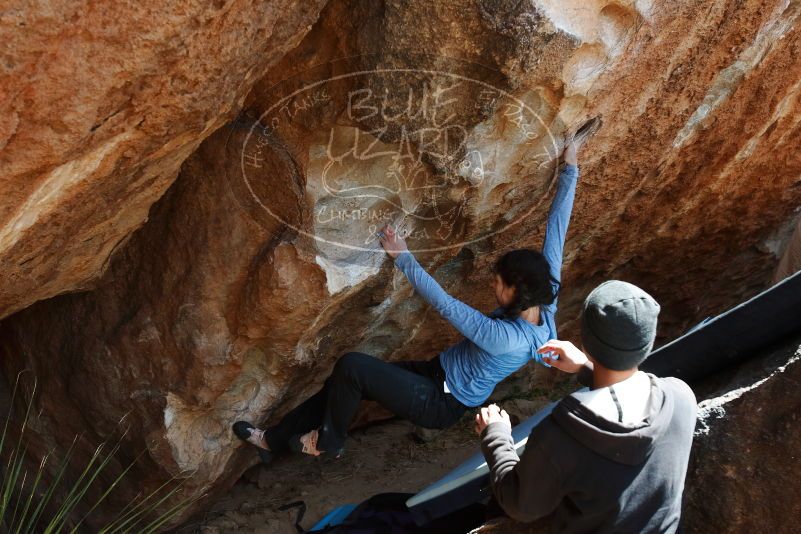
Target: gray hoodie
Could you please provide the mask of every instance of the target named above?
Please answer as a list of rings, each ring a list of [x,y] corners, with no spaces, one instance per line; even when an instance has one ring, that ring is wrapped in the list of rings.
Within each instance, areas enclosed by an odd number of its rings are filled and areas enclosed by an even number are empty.
[[[651,386],[650,411],[645,420],[635,424],[624,424],[602,418],[571,396],[564,398],[547,418],[532,430],[521,459],[515,453],[509,424],[492,422],[483,433],[482,450],[490,468],[493,494],[508,516],[526,523],[553,513],[552,529],[557,532],[676,532],[679,523],[682,493],[696,419],[697,405],[693,392],[683,381],[673,378],[658,378],[650,374]]]

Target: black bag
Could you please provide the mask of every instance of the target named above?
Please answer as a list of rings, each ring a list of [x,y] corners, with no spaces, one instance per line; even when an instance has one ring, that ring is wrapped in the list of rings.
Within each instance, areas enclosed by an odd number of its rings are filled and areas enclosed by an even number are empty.
[[[300,508],[296,522],[296,527],[301,534],[402,534],[413,533],[446,534],[463,534],[485,523],[485,506],[481,504],[472,504],[453,513],[421,526],[416,524],[413,516],[404,503],[414,494],[404,493],[383,493],[371,497],[360,504],[339,524],[306,531],[299,525],[305,511],[305,503],[301,502],[292,503],[281,508],[285,510],[295,507]]]

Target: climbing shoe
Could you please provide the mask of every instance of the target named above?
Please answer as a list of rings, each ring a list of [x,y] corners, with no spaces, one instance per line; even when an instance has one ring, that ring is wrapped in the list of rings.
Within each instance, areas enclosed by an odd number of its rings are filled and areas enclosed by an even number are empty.
[[[319,456],[321,453],[316,449],[316,445],[318,437],[318,430],[313,430],[304,434],[294,434],[289,439],[288,446],[293,452],[305,454],[313,456]]]
[[[341,458],[344,454],[344,447],[333,451],[321,451],[317,450],[317,442],[319,437],[319,433],[316,429],[304,434],[296,434],[290,437],[288,447],[295,452],[322,458],[326,460],[335,460]]]
[[[257,430],[254,426],[247,422],[243,421],[238,421],[232,425],[233,432],[239,439],[255,446],[258,452],[259,458],[263,463],[268,464],[273,460],[274,456],[272,452],[267,449],[254,444],[249,439],[253,432]]]

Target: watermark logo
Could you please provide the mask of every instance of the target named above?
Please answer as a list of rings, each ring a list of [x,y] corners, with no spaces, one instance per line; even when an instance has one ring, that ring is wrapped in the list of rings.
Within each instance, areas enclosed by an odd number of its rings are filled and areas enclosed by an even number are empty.
[[[562,148],[562,139],[551,134],[555,118],[545,99],[535,92],[516,96],[489,80],[504,80],[496,71],[485,75],[486,68],[455,62],[453,69],[377,68],[317,76],[309,72],[272,89],[269,102],[260,103],[263,111],[240,120],[239,165],[235,188],[251,213],[313,239],[321,255],[329,261],[361,262],[367,255],[383,254],[376,234],[384,224],[391,224],[406,238],[411,252],[457,249],[500,233],[527,217],[531,210],[521,209],[487,228],[477,229],[470,225],[502,200],[496,190],[512,189],[515,173],[555,172],[554,160]]]

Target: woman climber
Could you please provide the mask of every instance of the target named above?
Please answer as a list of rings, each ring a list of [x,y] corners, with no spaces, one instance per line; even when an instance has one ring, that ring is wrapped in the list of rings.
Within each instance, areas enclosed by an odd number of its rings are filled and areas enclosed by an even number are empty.
[[[499,307],[487,316],[446,293],[420,265],[409,251],[403,238],[389,225],[379,232],[379,241],[419,294],[463,335],[464,339],[427,361],[403,361],[390,363],[362,353],[350,352],[340,358],[320,391],[284,416],[277,425],[264,429],[257,428],[245,421],[236,422],[232,429],[239,438],[256,446],[263,461],[268,462],[276,455],[294,451],[311,455],[342,456],[347,431],[362,399],[374,400],[397,415],[421,427],[442,429],[453,425],[471,408],[482,406],[499,382],[532,360],[546,365],[536,350],[549,340],[558,338],[554,318],[559,287],[564,242],[571,214],[578,175],[577,152],[581,145],[601,124],[594,118],[579,129],[564,149],[556,194],[549,212],[542,251],[518,249],[507,252],[494,265],[493,289]]]

